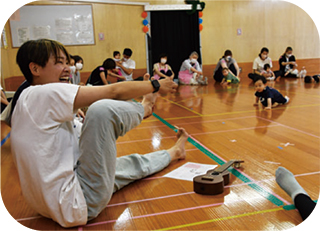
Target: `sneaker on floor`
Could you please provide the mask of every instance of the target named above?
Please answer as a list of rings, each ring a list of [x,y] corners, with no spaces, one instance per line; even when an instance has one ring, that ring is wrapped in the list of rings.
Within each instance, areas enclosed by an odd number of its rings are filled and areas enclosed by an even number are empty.
[[[288,104],[290,100],[291,99],[287,96],[285,96],[285,97],[287,101],[285,104]]]

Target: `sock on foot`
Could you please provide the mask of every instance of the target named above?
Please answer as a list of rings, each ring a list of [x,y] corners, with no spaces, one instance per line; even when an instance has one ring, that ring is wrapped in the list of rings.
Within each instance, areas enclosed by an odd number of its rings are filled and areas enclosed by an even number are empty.
[[[294,202],[294,198],[299,194],[303,194],[308,195],[306,192],[300,185],[296,180],[293,174],[288,170],[282,167],[279,167],[276,171],[276,181],[281,188],[291,197]]]

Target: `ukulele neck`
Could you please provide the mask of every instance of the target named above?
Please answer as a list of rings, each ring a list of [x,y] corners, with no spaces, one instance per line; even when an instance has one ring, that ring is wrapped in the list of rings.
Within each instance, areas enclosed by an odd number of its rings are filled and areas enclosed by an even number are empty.
[[[244,161],[231,160],[227,162],[219,167],[215,169],[214,168],[214,173],[221,173],[227,170],[230,166],[238,163],[242,162]]]

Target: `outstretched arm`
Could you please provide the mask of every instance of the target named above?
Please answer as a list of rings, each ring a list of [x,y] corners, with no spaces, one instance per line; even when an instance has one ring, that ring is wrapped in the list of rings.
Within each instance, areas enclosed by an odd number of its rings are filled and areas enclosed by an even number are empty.
[[[84,107],[89,106],[96,101],[104,99],[127,100],[145,95],[154,91],[154,89],[150,81],[146,81],[138,82],[131,81],[129,82],[121,82],[103,86],[90,86],[92,87],[84,86],[80,86],[77,95],[74,102],[74,110]],[[159,93],[174,93],[178,85],[174,83],[172,78],[167,78],[159,81],[160,86]]]

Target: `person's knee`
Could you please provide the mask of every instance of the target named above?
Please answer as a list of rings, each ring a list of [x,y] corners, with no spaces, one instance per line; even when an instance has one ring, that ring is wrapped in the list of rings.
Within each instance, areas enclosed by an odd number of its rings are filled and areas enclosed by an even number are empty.
[[[111,100],[107,100],[101,100],[94,103],[89,107],[86,116],[86,120],[91,117],[95,118],[93,119],[96,120],[101,120],[109,118],[112,118],[114,114],[113,105],[114,102]]]

